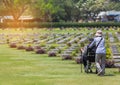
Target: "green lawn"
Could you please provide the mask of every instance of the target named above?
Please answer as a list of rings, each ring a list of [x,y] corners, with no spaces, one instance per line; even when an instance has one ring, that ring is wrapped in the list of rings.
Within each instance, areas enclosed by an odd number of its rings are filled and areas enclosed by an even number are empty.
[[[106,69],[106,76],[102,77],[100,77],[95,74],[91,74],[81,73],[80,69],[80,65],[76,64],[75,61],[71,60],[72,61],[64,61],[59,57],[49,57],[46,55],[42,55],[36,54],[33,52],[28,52],[9,48],[7,45],[0,45],[0,85],[120,85],[120,73],[118,73],[118,69]]]

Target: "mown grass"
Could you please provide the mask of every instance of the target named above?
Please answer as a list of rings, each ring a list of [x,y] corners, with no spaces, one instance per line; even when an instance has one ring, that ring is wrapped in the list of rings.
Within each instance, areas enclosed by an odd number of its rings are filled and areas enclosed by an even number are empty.
[[[7,45],[0,45],[1,49],[0,47],[0,85],[119,85],[120,77],[120,73],[118,73],[118,69],[108,69],[107,67],[106,72],[106,76],[102,77],[100,77],[95,74],[91,74],[81,73],[80,69],[80,65],[75,63],[76,62],[72,60],[70,61],[64,61],[59,57],[49,57],[46,55],[42,55],[36,54],[33,52],[28,52],[9,48]]]
[[[91,74],[81,73],[80,66],[79,64],[76,64],[74,60],[66,61],[63,60],[59,57],[49,57],[45,54],[46,55],[35,54],[35,52],[27,52],[23,50],[12,49],[7,46],[9,45],[0,45],[0,85],[119,85],[120,78],[120,74],[118,71],[118,69],[112,68],[108,69],[107,67],[106,72],[106,76],[102,77],[100,77],[95,74]],[[25,29],[22,31],[21,31],[18,29],[13,29],[9,30],[0,30],[0,33],[8,34],[11,33],[19,33],[23,34],[32,33],[71,33],[82,33],[95,32],[95,30],[85,30],[87,29],[78,30],[68,29],[64,30],[54,29],[56,30],[37,29],[31,30],[33,29]],[[106,32],[116,32],[113,30],[109,31],[103,31]]]

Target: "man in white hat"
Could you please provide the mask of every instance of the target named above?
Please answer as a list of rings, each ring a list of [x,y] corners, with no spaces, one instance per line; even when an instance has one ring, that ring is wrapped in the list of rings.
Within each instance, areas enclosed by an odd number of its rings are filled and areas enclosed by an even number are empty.
[[[99,36],[97,37],[102,36],[102,31],[100,30],[98,30],[95,35],[95,36]]]
[[[96,48],[96,52],[95,61],[98,73],[98,76],[103,76],[105,73],[105,61],[106,55],[105,42],[104,38],[102,36],[102,31],[100,30],[98,30],[95,35],[94,41],[89,45],[89,48],[92,48],[95,44]]]

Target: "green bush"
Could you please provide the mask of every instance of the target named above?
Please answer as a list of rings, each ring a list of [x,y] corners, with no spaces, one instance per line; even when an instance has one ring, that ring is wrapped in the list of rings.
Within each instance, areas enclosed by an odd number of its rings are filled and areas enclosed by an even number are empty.
[[[54,49],[60,45],[56,44],[51,44],[49,47],[49,49]]]
[[[85,43],[83,42],[79,44],[81,45],[79,46],[84,47],[85,45]]]
[[[41,47],[45,47],[46,45],[46,43],[40,43],[40,44]]]
[[[14,22],[9,22],[7,23],[0,23],[0,27],[3,28],[1,27],[5,28],[9,28],[7,27],[11,28],[18,27],[33,28],[33,27],[42,28],[46,27],[47,28],[52,28],[50,27],[58,28],[56,27],[63,28],[70,27],[74,28],[83,27],[103,27],[101,28],[108,27],[120,27],[120,23],[118,22],[100,22],[86,23],[71,22],[23,22],[25,23],[17,22],[18,23]]]
[[[77,56],[76,52],[72,52],[72,56]]]
[[[106,48],[106,57],[107,59],[111,59],[112,58],[111,54],[112,56],[110,48]]]
[[[72,44],[68,42],[67,45],[69,48]]]
[[[119,40],[116,34],[114,33],[112,33],[115,40],[115,42],[119,42]]]

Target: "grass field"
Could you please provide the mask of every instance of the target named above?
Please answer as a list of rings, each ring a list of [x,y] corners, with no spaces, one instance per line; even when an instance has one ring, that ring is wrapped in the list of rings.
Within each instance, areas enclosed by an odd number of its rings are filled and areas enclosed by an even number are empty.
[[[48,57],[48,55],[46,54],[42,55],[38,54],[35,54],[35,52],[27,52],[24,50],[16,50],[16,48],[8,48],[10,47],[6,44],[0,44],[0,85],[120,85],[120,74],[116,68],[106,68],[106,74],[104,77],[100,77],[95,74],[87,74],[83,72],[81,73],[80,65],[75,62],[74,60],[70,60],[66,61],[61,59],[61,57]],[[39,33],[77,33],[81,32],[82,33],[95,32],[95,30],[88,30],[84,29],[79,31],[77,30],[70,29],[62,30],[56,29],[53,31],[52,29],[52,31],[44,29],[45,30],[37,29],[33,29],[35,30],[28,29],[23,31],[11,29],[12,30],[7,29],[5,30],[0,30],[0,33],[8,34],[11,33],[20,33],[22,34],[31,33],[31,34],[36,32]],[[110,33],[111,32],[115,32],[117,30],[110,30]],[[109,32],[108,30],[103,32]]]
[[[95,74],[91,74],[81,73],[80,69],[80,65],[75,63],[74,61],[64,61],[59,57],[49,57],[46,55],[42,55],[36,54],[33,52],[27,52],[22,50],[22,51],[14,49],[9,48],[8,45],[0,45],[0,85],[119,85],[120,77],[120,73],[118,73],[118,69],[106,69],[106,76],[102,77],[100,77]]]

